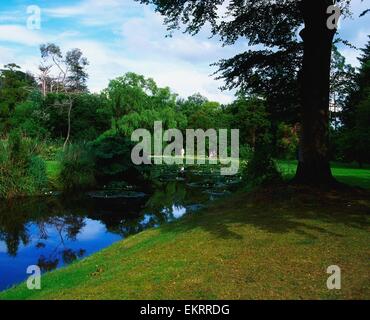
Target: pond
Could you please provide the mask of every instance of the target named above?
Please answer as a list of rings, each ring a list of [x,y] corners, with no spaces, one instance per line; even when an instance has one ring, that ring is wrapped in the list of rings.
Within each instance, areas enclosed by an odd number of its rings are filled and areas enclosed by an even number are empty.
[[[164,223],[178,219],[187,214],[194,214],[200,209],[204,208],[212,201],[226,195],[236,187],[239,181],[238,177],[233,178],[221,177],[214,173],[195,170],[181,170],[181,176],[172,173],[162,177],[161,182],[150,195],[139,192],[98,192],[83,194],[73,199],[54,194],[43,197],[27,199],[17,199],[10,203],[0,203],[0,291],[27,279],[26,269],[31,265],[38,265],[44,273],[69,264],[74,261],[90,255],[120,240],[149,228],[156,227]]]

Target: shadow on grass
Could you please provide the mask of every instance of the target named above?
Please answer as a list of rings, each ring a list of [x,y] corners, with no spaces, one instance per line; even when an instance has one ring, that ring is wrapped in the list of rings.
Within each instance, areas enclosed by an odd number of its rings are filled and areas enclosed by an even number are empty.
[[[324,192],[308,190],[300,190],[291,186],[283,186],[272,189],[259,191],[250,194],[242,193],[236,194],[230,198],[221,200],[196,215],[186,217],[181,221],[162,226],[163,232],[180,233],[193,229],[201,228],[219,238],[226,239],[243,239],[244,235],[240,234],[233,229],[244,225],[251,225],[258,229],[271,233],[282,234],[292,232],[299,234],[313,241],[323,235],[340,238],[345,237],[345,230],[341,226],[353,228],[364,231],[368,231],[370,226],[370,192],[361,190]]]

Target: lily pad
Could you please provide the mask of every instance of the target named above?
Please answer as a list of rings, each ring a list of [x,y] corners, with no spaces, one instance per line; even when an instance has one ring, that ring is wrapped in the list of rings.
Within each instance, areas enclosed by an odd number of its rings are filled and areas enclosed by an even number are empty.
[[[116,192],[98,191],[96,192],[92,192],[88,193],[88,196],[95,199],[129,199],[142,198],[146,196],[146,194],[141,192],[130,191]]]
[[[199,204],[192,204],[194,205],[190,205],[186,206],[187,213],[188,212],[194,212],[202,209],[205,208],[205,205]]]

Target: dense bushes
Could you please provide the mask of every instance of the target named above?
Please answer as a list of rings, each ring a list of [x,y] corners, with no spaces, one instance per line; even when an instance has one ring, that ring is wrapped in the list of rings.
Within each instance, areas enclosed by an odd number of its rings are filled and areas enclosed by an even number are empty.
[[[271,146],[266,143],[262,143],[257,146],[251,158],[248,162],[243,175],[244,180],[248,186],[253,186],[266,185],[272,183],[276,183],[280,182],[282,178],[275,161],[272,157],[271,152]]]
[[[278,126],[277,133],[276,152],[278,157],[282,159],[291,160],[295,160],[297,157],[299,141],[298,133],[296,128],[284,123],[280,123]]]
[[[46,173],[46,166],[44,161],[41,157],[37,156],[32,156],[30,160],[29,159],[28,173],[28,177],[32,180],[32,184],[34,192],[33,193],[40,191],[47,186],[48,180]]]
[[[64,192],[70,193],[76,191],[90,190],[94,188],[102,189],[122,184],[122,182],[132,185],[143,187],[147,186],[151,178],[151,170],[150,166],[136,166],[132,163],[131,156],[131,152],[133,144],[130,140],[118,134],[111,133],[107,133],[91,143],[80,143],[69,145],[62,154],[61,159],[61,163],[60,182]]]
[[[0,198],[12,198],[16,196],[28,196],[40,194],[47,184],[46,168],[45,163],[35,152],[36,148],[35,142],[26,138],[22,139],[20,133],[16,131],[11,132],[7,141],[0,141]]]
[[[99,138],[91,145],[94,151],[96,174],[96,178],[100,185],[107,185],[121,181],[125,181],[131,184],[144,187],[151,178],[151,166],[138,166],[134,165],[131,159],[131,151],[134,145],[134,143],[129,139],[121,135],[112,133],[114,134],[103,135]]]
[[[71,192],[79,190],[86,190],[95,186],[94,164],[94,160],[92,154],[91,149],[85,142],[80,144],[76,144],[70,145],[66,148],[62,154],[61,158],[61,162],[60,181],[64,192]]]
[[[361,166],[364,164],[370,163],[370,90],[361,102],[354,108],[353,123],[353,127],[349,128],[341,128],[332,134],[331,138],[333,150],[332,151],[332,155],[335,160],[350,162],[356,162]]]
[[[47,184],[44,160],[48,161],[49,185],[67,192],[97,188],[109,188],[127,184],[141,186],[146,186],[154,180],[153,175],[156,171],[150,166],[135,166],[131,160],[131,150],[134,145],[130,140],[131,133],[138,128],[143,128],[153,132],[153,122],[162,120],[164,129],[176,128],[185,133],[185,129],[240,129],[240,157],[246,165],[245,175],[246,181],[255,185],[275,181],[280,178],[272,157],[279,159],[293,159],[297,157],[299,127],[294,125],[297,117],[281,117],[276,115],[289,110],[273,111],[270,100],[258,93],[240,91],[232,104],[224,105],[209,101],[198,93],[186,99],[180,99],[168,88],[159,88],[152,79],[130,73],[111,81],[107,89],[100,94],[92,94],[88,92],[76,92],[68,94],[56,86],[52,92],[41,93],[39,89],[31,86],[30,90],[23,90],[27,83],[21,80],[16,66],[9,65],[5,72],[0,70],[0,75],[7,84],[2,90],[3,95],[0,99],[0,119],[1,137],[7,139],[10,128],[14,131],[7,140],[1,142],[0,167],[0,197],[8,197],[40,193]],[[348,120],[342,119],[343,125],[332,129],[333,144],[332,159],[347,161],[357,161],[361,164],[369,161],[369,119],[370,109],[367,79],[369,69],[367,62],[361,74],[360,95],[355,88],[351,112],[346,112]],[[65,138],[70,127],[69,141],[73,144],[63,150]],[[70,97],[73,101],[69,127],[68,102]],[[210,142],[206,142],[206,147],[208,152]],[[22,139],[22,135],[33,139]]]
[[[40,93],[36,91],[33,91],[27,100],[23,102],[18,104],[11,115],[10,122],[13,130],[19,130],[29,137],[36,139],[43,139],[48,138],[50,134],[47,128],[47,124],[49,120],[49,115],[47,111],[44,107],[42,103],[43,99]]]

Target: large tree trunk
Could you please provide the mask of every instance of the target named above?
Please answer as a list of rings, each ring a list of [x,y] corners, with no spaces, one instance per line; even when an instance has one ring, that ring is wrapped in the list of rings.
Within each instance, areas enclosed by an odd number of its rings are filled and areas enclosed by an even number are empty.
[[[302,0],[301,5],[301,9],[304,19],[305,27],[301,33],[304,44],[304,49],[303,66],[301,74],[301,129],[299,159],[299,163],[295,179],[296,183],[314,185],[331,184],[335,181],[332,175],[329,162],[329,102],[330,80],[330,70],[332,46],[335,30],[330,30],[327,25],[328,18],[327,9],[334,2],[327,0]]]

